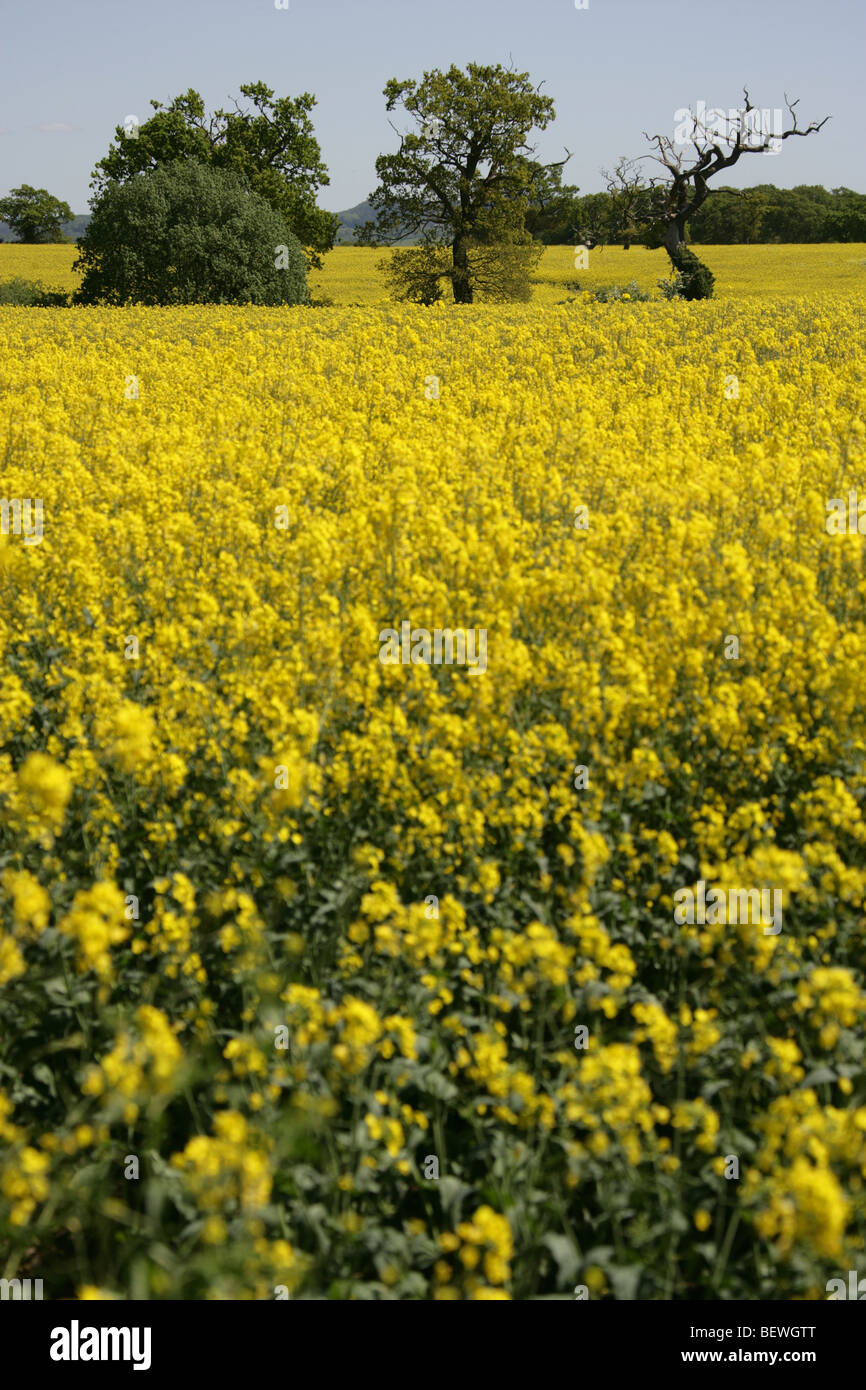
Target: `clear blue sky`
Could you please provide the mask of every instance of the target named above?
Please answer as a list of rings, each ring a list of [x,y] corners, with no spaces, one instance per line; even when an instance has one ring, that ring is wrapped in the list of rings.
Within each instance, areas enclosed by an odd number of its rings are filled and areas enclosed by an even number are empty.
[[[381,92],[388,77],[418,77],[426,69],[470,62],[515,64],[556,99],[557,119],[538,140],[542,158],[561,158],[564,145],[574,152],[565,176],[587,193],[603,187],[599,169],[646,150],[642,131],[674,133],[674,110],[704,101],[709,107],[736,107],[744,81],[759,107],[782,107],[784,91],[801,98],[801,119],[834,115],[820,135],[786,142],[779,156],[747,156],[725,181],[742,187],[754,183],[843,185],[866,191],[861,97],[866,36],[866,0],[590,0],[589,10],[577,11],[573,0],[289,0],[289,10],[276,10],[273,0],[0,0],[0,195],[23,182],[47,188],[80,212],[86,211],[91,170],[127,114],[147,118],[150,98],[165,100],[194,86],[210,108],[229,105],[241,82],[263,80],[280,95],[315,94],[314,126],[332,180],[320,197],[321,206],[337,211],[362,201],[375,185],[374,157],[395,147]]]

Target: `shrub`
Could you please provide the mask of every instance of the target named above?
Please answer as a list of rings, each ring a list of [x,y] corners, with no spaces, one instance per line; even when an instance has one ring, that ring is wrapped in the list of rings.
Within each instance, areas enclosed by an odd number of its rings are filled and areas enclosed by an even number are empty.
[[[31,307],[69,307],[69,296],[66,292],[48,290],[38,282],[32,282],[20,277],[15,277],[11,280],[0,283],[0,305]]]
[[[712,297],[714,289],[714,276],[707,266],[703,264],[695,254],[686,247],[680,246],[675,257],[676,274],[671,282],[659,282],[673,285],[670,293],[663,291],[666,298],[680,297],[689,300],[703,299]]]
[[[200,303],[278,305],[310,303],[303,250],[283,217],[233,172],[211,168],[192,161],[180,161],[137,175],[124,184],[110,181],[93,205],[93,213],[73,268],[84,271],[76,303],[167,305]]]
[[[603,287],[593,292],[592,297],[596,302],[605,303],[621,301],[629,301],[648,302],[653,297],[640,289],[636,282],[633,280],[622,290],[618,285]]]
[[[532,240],[501,239],[473,242],[468,249],[468,275],[473,301],[501,303],[510,302],[528,302],[532,294],[532,277],[543,254],[543,245]],[[453,282],[455,272],[451,246],[429,241],[420,245],[395,249],[378,263],[393,298],[429,306],[443,300],[445,288]]]
[[[451,268],[451,255],[449,247],[425,244],[417,246],[395,249],[377,263],[377,269],[383,274],[391,298],[429,306],[443,299],[443,282],[448,279]]]

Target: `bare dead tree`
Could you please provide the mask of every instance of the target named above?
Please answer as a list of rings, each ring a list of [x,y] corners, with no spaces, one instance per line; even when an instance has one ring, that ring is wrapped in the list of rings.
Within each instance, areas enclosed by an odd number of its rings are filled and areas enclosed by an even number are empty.
[[[628,250],[634,240],[641,236],[641,225],[647,221],[652,199],[651,189],[637,166],[638,161],[630,161],[623,155],[612,173],[602,172],[607,181],[608,192],[614,195],[610,231],[614,238],[621,241],[624,250]]]
[[[830,116],[801,128],[796,110],[800,99],[791,101],[784,95],[789,124],[781,132],[762,129],[769,110],[756,107],[744,87],[744,106],[735,111],[711,113],[722,117],[723,131],[718,130],[719,122],[692,115],[689,137],[681,142],[661,134],[643,134],[656,151],[635,160],[621,159],[612,175],[606,175],[608,190],[614,201],[618,234],[635,236],[634,225],[639,221],[665,248],[675,269],[682,270],[687,224],[709,196],[709,180],[735,165],[745,153],[777,153],[785,139],[808,136],[820,131]],[[662,167],[665,173],[644,178],[638,166],[647,159]]]

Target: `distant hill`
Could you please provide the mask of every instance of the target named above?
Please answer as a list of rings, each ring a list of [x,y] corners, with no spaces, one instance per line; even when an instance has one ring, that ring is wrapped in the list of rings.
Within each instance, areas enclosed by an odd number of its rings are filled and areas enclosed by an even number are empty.
[[[63,225],[63,230],[66,235],[76,239],[83,235],[91,219],[91,214],[77,214],[71,222]]]
[[[337,245],[354,244],[354,229],[368,221],[375,220],[375,213],[369,202],[364,201],[353,207],[337,213],[340,223],[336,241]],[[91,214],[77,214],[72,221],[64,224],[62,229],[65,235],[74,241],[83,234],[91,218]],[[16,240],[7,224],[0,222],[0,241],[8,242]]]
[[[345,244],[354,242],[353,232],[355,228],[362,225],[367,221],[375,219],[375,213],[369,202],[363,201],[354,207],[337,213],[341,225],[337,235],[336,244]]]
[[[336,240],[336,245],[354,244],[354,229],[368,221],[376,221],[376,214],[369,202],[364,201],[354,207],[336,214],[340,221],[340,226]],[[415,239],[411,237],[402,239],[395,244],[411,244]]]
[[[83,234],[91,218],[91,214],[78,214],[69,222],[62,224],[62,232],[74,241]],[[10,227],[4,222],[0,221],[0,241],[7,242],[12,242],[16,240]]]

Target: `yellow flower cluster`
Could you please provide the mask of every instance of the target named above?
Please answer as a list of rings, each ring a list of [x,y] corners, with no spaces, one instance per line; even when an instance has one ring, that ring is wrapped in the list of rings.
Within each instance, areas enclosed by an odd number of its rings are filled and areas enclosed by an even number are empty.
[[[443,1232],[439,1238],[439,1246],[444,1253],[454,1255],[459,1268],[456,1283],[454,1265],[445,1259],[438,1260],[434,1268],[435,1288],[433,1296],[436,1300],[454,1300],[463,1296],[476,1301],[508,1300],[510,1296],[503,1286],[508,1282],[513,1251],[513,1240],[508,1220],[486,1204],[476,1210],[470,1220],[459,1224],[454,1232]]]
[[[107,1102],[121,1102],[124,1121],[131,1123],[137,1118],[142,1101],[169,1091],[183,1056],[181,1047],[167,1018],[157,1009],[149,1005],[141,1005],[135,1012],[137,1036],[125,1033],[118,1037],[113,1048],[99,1063],[88,1070],[82,1088],[84,1094],[104,1098]]]
[[[101,976],[107,976],[111,970],[111,948],[126,940],[130,933],[125,917],[125,898],[113,883],[103,882],[75,894],[70,910],[58,923],[59,931],[75,939],[78,950],[78,968],[83,971],[91,969]]]
[[[266,1205],[270,1197],[272,1180],[268,1156],[269,1144],[267,1137],[252,1129],[240,1113],[223,1110],[214,1116],[214,1136],[199,1135],[189,1141],[182,1152],[171,1156],[171,1164],[179,1170],[202,1211],[210,1213],[228,1213],[237,1210],[244,1214],[254,1213]],[[205,1237],[210,1243],[219,1244],[224,1227],[218,1215]]]

